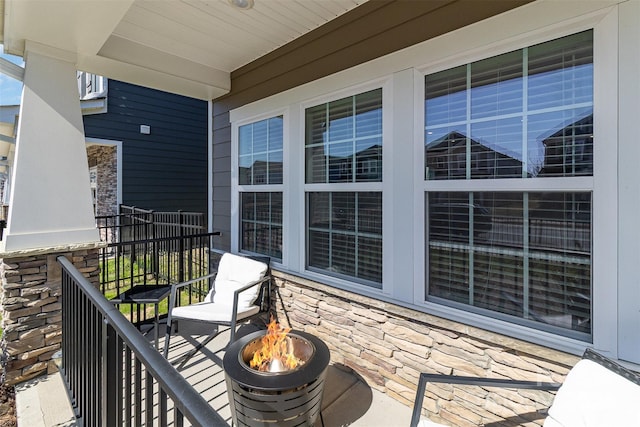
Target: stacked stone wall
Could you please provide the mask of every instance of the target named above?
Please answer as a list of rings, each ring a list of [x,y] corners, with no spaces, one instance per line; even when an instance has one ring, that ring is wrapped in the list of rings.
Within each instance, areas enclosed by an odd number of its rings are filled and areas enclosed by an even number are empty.
[[[91,145],[87,147],[87,154],[89,165],[96,165],[97,171],[97,190],[96,216],[113,216],[118,214],[118,195],[117,190],[118,186],[117,165],[117,150],[116,146],[101,145]],[[99,230],[101,240],[105,242],[113,242],[118,241],[118,232],[114,220],[110,220],[103,223],[99,221]]]
[[[116,146],[110,146],[92,145],[87,148],[87,155],[90,164],[95,163],[97,167],[97,200],[96,215],[101,216],[115,215],[118,213],[117,198],[117,151]]]
[[[326,342],[331,351],[332,363],[354,370],[372,387],[409,406],[414,403],[419,372],[554,382],[561,382],[579,358],[571,355],[391,304],[333,288],[283,273],[275,272],[275,279],[282,301],[277,301],[278,317],[279,321],[292,327],[318,336]],[[488,388],[428,383],[422,410],[431,420],[454,426],[503,425],[539,426],[543,423],[546,409],[553,399],[553,392]]]
[[[61,268],[56,259],[59,255],[65,255],[92,284],[99,285],[99,249],[83,249],[66,252],[10,255],[0,260],[2,319],[2,345],[4,376],[4,382],[10,386],[47,373],[54,372],[58,369],[51,358],[61,348],[62,334],[62,297]]]

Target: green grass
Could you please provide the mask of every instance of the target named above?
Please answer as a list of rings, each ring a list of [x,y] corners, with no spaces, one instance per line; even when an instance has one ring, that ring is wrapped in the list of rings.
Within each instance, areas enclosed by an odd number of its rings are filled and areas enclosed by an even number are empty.
[[[136,285],[143,284],[151,285],[156,284],[166,284],[166,279],[159,283],[154,275],[145,272],[145,266],[151,266],[150,257],[138,259],[133,263],[130,257],[120,257],[118,263],[113,258],[101,263],[101,280],[107,279],[101,286],[103,293],[108,300]],[[184,288],[179,294],[181,305],[196,301],[200,301],[204,295],[196,290],[192,291],[190,297],[188,289]],[[119,304],[119,311],[134,322],[137,320],[138,304]],[[193,277],[207,274],[207,266],[195,265],[191,267]],[[154,315],[154,304],[140,305],[140,310],[144,310],[147,319]],[[159,314],[166,314],[168,310],[168,298],[160,303],[158,307]],[[160,257],[160,265],[168,265],[166,255]],[[170,267],[171,271],[178,272],[177,264],[175,261]],[[115,280],[118,275],[120,280],[118,285]],[[177,277],[170,282],[177,283]]]

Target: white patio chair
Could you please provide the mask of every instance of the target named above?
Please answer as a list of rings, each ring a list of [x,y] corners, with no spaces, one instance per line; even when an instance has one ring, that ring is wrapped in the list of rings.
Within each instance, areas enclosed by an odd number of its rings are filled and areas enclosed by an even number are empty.
[[[225,253],[221,258],[216,272],[207,276],[181,283],[172,285],[167,318],[167,325],[164,348],[164,355],[167,359],[173,323],[182,320],[205,323],[212,325],[212,332],[193,349],[178,359],[180,367],[221,332],[219,326],[228,326],[230,330],[230,343],[235,341],[236,327],[239,322],[246,322],[269,310],[271,293],[270,285],[271,281],[268,257],[257,257],[253,258],[229,253]],[[184,306],[178,306],[178,293],[180,288],[207,278],[214,278],[213,285],[206,296],[204,301]]]
[[[544,421],[544,427],[591,427],[614,426],[640,426],[640,374],[632,371],[588,348],[587,347],[582,358],[570,371],[562,384],[531,381],[523,381],[500,378],[482,378],[421,373],[413,408],[411,427],[445,427],[427,419],[421,419],[422,405],[428,382],[478,386],[557,391],[552,404],[548,409],[548,415]]]

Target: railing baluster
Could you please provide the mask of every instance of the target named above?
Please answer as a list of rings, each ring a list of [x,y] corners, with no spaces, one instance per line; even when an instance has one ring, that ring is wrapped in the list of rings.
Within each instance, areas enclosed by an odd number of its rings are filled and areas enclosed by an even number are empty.
[[[78,396],[79,406],[82,408],[86,408],[87,404],[87,385],[88,381],[87,377],[88,375],[86,367],[88,366],[87,361],[86,352],[81,351],[81,349],[86,349],[88,344],[87,339],[87,328],[80,328],[79,338],[80,336],[80,344],[78,347],[78,354],[80,370],[79,371],[79,378],[80,384]],[[81,319],[87,319],[89,303],[85,302],[89,299],[85,295],[81,295]]]
[[[101,323],[102,317],[96,306],[91,306],[91,315],[89,319],[90,349],[88,356],[91,369],[90,371],[89,380],[91,384],[91,396],[90,403],[93,407],[93,421],[95,426],[102,425],[100,422],[100,412],[99,408],[102,402],[103,392],[100,387],[102,375],[99,354],[103,347],[102,338],[102,327]]]
[[[153,411],[154,401],[153,378],[148,370],[145,370],[145,427],[153,427]]]
[[[132,359],[133,355],[131,349],[128,347],[126,347],[125,356],[125,363],[124,386],[124,425],[127,427],[131,427],[132,411],[132,380],[133,376],[132,369]]]
[[[127,372],[125,371],[126,365],[124,360],[125,354],[124,352],[125,348],[129,351],[129,347],[125,345],[125,344],[121,337],[117,335],[116,346],[116,353],[117,361],[116,359],[117,385],[116,409],[117,419],[117,425],[122,426],[124,413],[123,415],[124,390],[123,383],[127,377]]]
[[[175,408],[174,406],[174,412],[173,410],[174,416],[174,426],[177,427],[183,427],[184,425],[184,420],[183,415],[176,406]]]
[[[103,327],[102,339],[103,365],[102,363],[103,386],[103,398],[100,407],[104,408],[101,415],[101,425],[108,426],[113,426],[117,425],[115,417],[117,409],[117,401],[118,395],[117,390],[118,386],[117,364],[118,354],[117,336],[116,332],[112,326],[107,321]]]
[[[135,363],[135,390],[134,394],[135,408],[135,427],[142,427],[142,383],[143,385],[142,376],[142,365],[139,359],[136,356]]]
[[[159,410],[158,415],[159,420],[158,422],[161,427],[167,427],[167,397],[166,393],[163,389],[159,389],[159,400],[158,402],[159,406]]]

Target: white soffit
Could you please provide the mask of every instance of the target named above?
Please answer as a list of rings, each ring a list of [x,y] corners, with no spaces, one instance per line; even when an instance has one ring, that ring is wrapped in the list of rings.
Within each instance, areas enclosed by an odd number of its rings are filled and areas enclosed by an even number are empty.
[[[353,9],[368,0],[256,0],[253,9],[243,10],[232,7],[228,0],[0,0],[0,11],[4,5],[4,15],[0,15],[0,27],[3,31],[5,51],[23,57],[25,40],[72,53],[76,56],[78,69],[138,84],[205,99],[222,95],[230,89],[230,72],[262,56]]]

